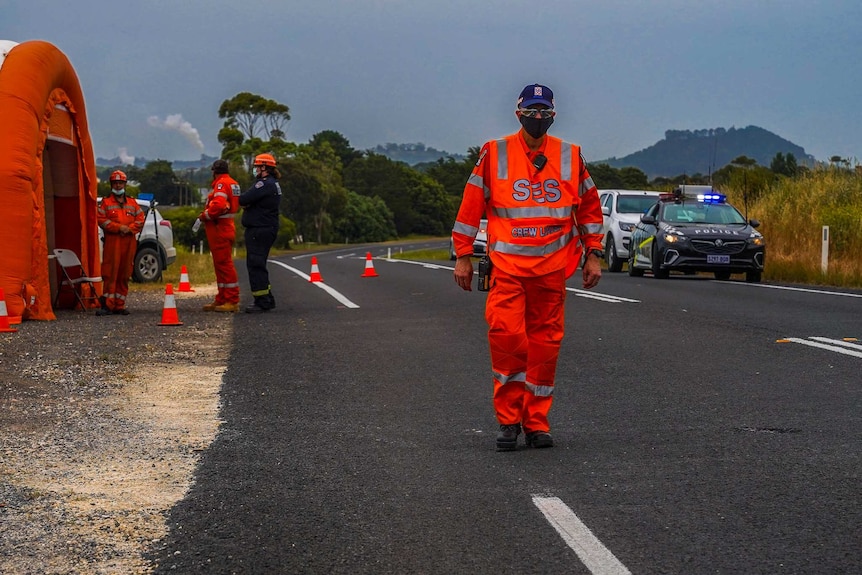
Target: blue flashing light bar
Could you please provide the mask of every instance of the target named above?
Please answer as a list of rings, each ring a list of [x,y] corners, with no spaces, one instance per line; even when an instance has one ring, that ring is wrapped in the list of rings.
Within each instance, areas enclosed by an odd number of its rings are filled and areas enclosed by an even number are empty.
[[[719,204],[726,203],[726,197],[724,194],[716,193],[709,193],[705,194],[698,194],[697,200],[704,203],[713,204]]]
[[[154,193],[139,193],[137,197],[137,199],[148,201],[152,201],[154,197]]]

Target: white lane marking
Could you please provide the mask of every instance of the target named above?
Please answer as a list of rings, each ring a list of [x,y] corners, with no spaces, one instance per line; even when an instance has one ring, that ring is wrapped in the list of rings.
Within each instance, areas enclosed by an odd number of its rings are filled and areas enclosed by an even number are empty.
[[[532,495],[533,502],[566,543],[576,554],[593,575],[631,575],[631,573],[595,536],[583,522],[558,498]]]
[[[331,295],[335,299],[344,305],[345,307],[355,309],[360,307],[334,289],[322,282],[310,282]],[[308,281],[311,277],[299,270],[281,262],[274,260],[268,260],[268,262],[278,265],[292,272]]]
[[[384,258],[376,258],[388,262],[399,263],[403,263],[422,266],[428,269],[440,269],[454,271],[454,267],[450,267],[445,265],[433,264],[425,262],[416,261],[400,259]]]
[[[619,303],[623,302],[636,303],[640,303],[640,300],[636,300],[627,298],[594,292],[573,288],[565,288],[569,291],[574,292],[576,296],[603,301],[609,303]],[[399,259],[379,258],[389,262],[403,263],[417,265],[430,269],[440,269],[454,271],[454,267],[423,262]]]
[[[731,285],[754,287],[792,291],[811,293],[826,295],[839,296],[857,298],[862,298],[862,294],[843,292],[837,292],[804,288],[799,288],[786,286],[782,286],[766,284],[732,281],[712,280],[716,283],[723,283]]]
[[[862,351],[862,344],[838,339],[834,339],[822,337],[811,336],[809,339],[826,343],[832,343],[832,344],[856,350]]]
[[[854,345],[838,340],[832,340],[827,338],[817,337],[812,337],[808,339],[796,338],[784,338],[788,341],[847,355],[855,357],[862,358],[862,346]],[[823,342],[833,342],[832,346]],[[849,347],[853,349],[845,349]],[[858,349],[860,351],[854,351]]]
[[[603,294],[575,288],[565,288],[569,291],[580,297],[588,298],[613,303],[629,302],[630,303],[640,303],[640,300],[631,299],[607,294]]]

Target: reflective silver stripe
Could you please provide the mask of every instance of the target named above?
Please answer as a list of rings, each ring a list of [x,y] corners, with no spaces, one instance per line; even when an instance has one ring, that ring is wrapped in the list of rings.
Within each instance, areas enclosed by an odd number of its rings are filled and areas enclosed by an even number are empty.
[[[572,207],[570,206],[555,208],[546,207],[515,208],[492,208],[492,213],[497,216],[504,219],[534,218],[547,217],[559,219],[566,219],[570,217],[572,213]]]
[[[228,213],[220,216],[219,215],[219,219],[229,219],[234,217],[234,214],[232,213]]]
[[[541,386],[532,384],[527,381],[526,387],[534,396],[541,397],[549,397],[553,395],[554,390],[554,386]]]
[[[587,179],[582,182],[579,187],[579,191],[578,194],[580,198],[591,189],[595,187],[595,185],[593,182],[592,177],[588,177]]]
[[[469,178],[467,183],[473,185],[482,189],[486,201],[490,199],[490,188],[484,185],[484,181],[481,175],[473,173]]]
[[[507,142],[504,138],[500,140],[497,140],[497,179],[504,180],[508,179],[507,150]]]
[[[467,236],[474,237],[478,234],[479,228],[475,227],[456,221],[453,227],[453,231]]]
[[[106,230],[109,223],[110,223],[109,219],[98,224],[103,230]]]
[[[574,149],[571,143],[563,141],[561,144],[561,154],[560,163],[561,181],[569,181],[573,179],[573,153]]]
[[[227,194],[223,192],[216,192],[215,194],[214,192],[214,197],[220,197],[227,198],[229,197],[228,194]]]
[[[498,372],[493,372],[494,378],[504,385],[510,382],[526,382],[526,372],[520,372],[508,375],[503,374]]]
[[[567,245],[572,241],[573,235],[571,232],[560,237],[555,242],[540,246],[531,246],[501,242],[492,242],[489,250],[507,254],[525,256],[539,257],[554,253],[558,251]]]
[[[220,288],[230,288],[239,287],[239,283],[217,283],[217,287]]]
[[[578,230],[581,235],[594,234],[598,234],[602,233],[603,224],[598,223],[588,224],[578,225]]]

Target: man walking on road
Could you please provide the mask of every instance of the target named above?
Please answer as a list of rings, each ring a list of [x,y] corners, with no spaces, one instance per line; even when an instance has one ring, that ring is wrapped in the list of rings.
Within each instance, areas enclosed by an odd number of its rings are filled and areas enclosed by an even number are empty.
[[[452,235],[457,257],[453,279],[465,290],[472,291],[472,247],[483,213],[487,216],[488,253],[491,265],[486,310],[494,386],[493,402],[500,429],[496,441],[497,451],[514,451],[523,429],[527,447],[542,448],[554,446],[547,414],[551,408],[557,360],[564,331],[564,309],[567,279],[577,268],[583,244],[587,254],[583,268],[583,288],[592,289],[601,279],[601,234],[603,218],[598,195],[578,146],[546,134],[556,115],[553,93],[547,86],[535,84],[526,86],[518,98],[515,113],[522,127],[517,133],[484,144],[477,163],[465,187]]]

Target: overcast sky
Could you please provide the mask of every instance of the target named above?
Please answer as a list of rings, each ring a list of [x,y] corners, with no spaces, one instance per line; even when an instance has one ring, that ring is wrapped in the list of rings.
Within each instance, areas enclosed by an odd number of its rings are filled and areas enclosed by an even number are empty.
[[[386,143],[419,143],[452,153],[466,153],[468,148],[516,130],[515,101],[523,86],[538,81],[555,91],[558,118],[550,133],[580,144],[588,161],[628,155],[662,140],[666,129],[741,128],[755,124],[799,145],[819,159],[862,157],[862,72],[861,2],[857,0],[703,0],[543,0],[535,2],[508,0],[136,0],[122,3],[105,0],[0,0],[0,41],[46,40],[57,46],[72,62],[83,88],[96,156],[131,155],[182,161],[219,153],[219,104],[245,90],[290,106],[289,140],[303,143],[320,130],[338,130],[359,150]]]

